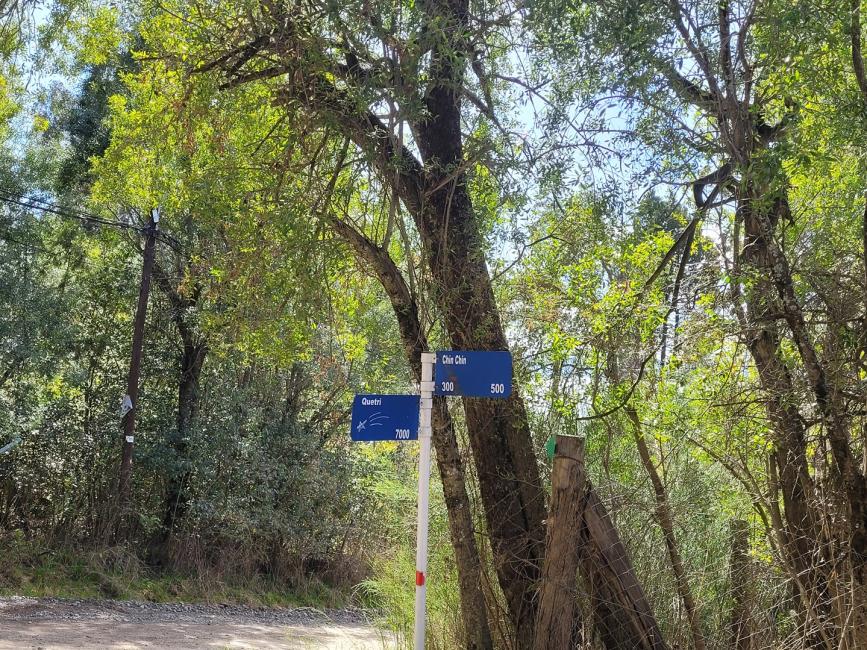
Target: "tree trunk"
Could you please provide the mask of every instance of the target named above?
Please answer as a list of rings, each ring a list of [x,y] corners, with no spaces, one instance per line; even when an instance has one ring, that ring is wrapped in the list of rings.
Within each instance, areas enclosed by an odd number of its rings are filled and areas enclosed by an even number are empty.
[[[369,156],[370,163],[393,188],[415,221],[433,281],[434,300],[452,345],[455,349],[508,350],[485,259],[483,244],[467,189],[462,143],[460,94],[455,91],[462,85],[463,72],[450,44],[439,43],[432,54],[431,81],[425,95],[426,117],[412,125],[423,160],[419,161],[408,149],[395,146],[395,139],[375,113],[359,111],[357,103],[323,78],[313,76],[303,91],[290,86],[278,100],[290,106],[300,101],[327,119]],[[498,581],[506,599],[518,648],[532,647],[535,616],[535,595],[544,544],[545,497],[534,452],[526,409],[517,388],[507,400],[463,399],[466,419]],[[446,16],[432,31],[461,39],[467,24],[466,2],[459,0],[454,6],[432,1],[424,10]]]
[[[697,610],[675,535],[673,519],[666,489],[652,460],[638,414],[635,408],[630,405],[624,409],[630,421],[641,461],[651,481],[656,501],[656,519],[662,531],[679,595],[683,603],[691,633],[695,650],[704,650],[705,646]]]
[[[747,233],[754,233],[754,239],[760,242],[766,270],[776,292],[776,299],[798,350],[818,412],[822,419],[834,461],[833,468],[841,481],[849,507],[850,546],[853,552],[853,565],[863,567],[867,557],[867,481],[858,468],[858,463],[849,445],[850,419],[837,388],[830,379],[829,373],[820,359],[808,329],[804,312],[797,297],[788,259],[772,237],[779,219],[790,214],[787,197],[784,193],[774,201],[772,210],[753,209],[750,204],[744,212],[747,219]],[[766,197],[770,193],[766,191],[761,194]]]
[[[184,345],[180,360],[180,370],[176,427],[169,441],[174,457],[163,506],[163,524],[165,540],[171,535],[176,523],[183,520],[186,514],[189,500],[186,490],[189,484],[190,472],[188,457],[188,445],[193,423],[198,411],[200,380],[202,369],[208,349],[206,343],[184,340]]]
[[[198,410],[201,372],[208,352],[208,342],[189,321],[189,312],[197,306],[200,288],[197,284],[189,295],[181,293],[177,285],[169,276],[161,265],[155,263],[154,276],[158,287],[169,301],[172,307],[172,317],[182,344],[182,351],[179,357],[178,396],[175,431],[170,434],[168,441],[173,456],[163,502],[163,526],[157,542],[161,547],[159,551],[164,556],[166,552],[166,545],[175,527],[186,515],[189,501],[187,493],[191,472],[189,466],[189,439]]]
[[[576,541],[580,536],[584,501],[585,475],[583,467],[584,438],[557,435],[551,480],[551,499],[547,522],[545,557],[542,572],[538,611],[535,632],[534,650],[545,650],[575,647],[580,631],[580,612],[577,607],[577,572],[579,560]]]
[[[422,190],[414,214],[433,281],[434,297],[453,348],[468,350],[508,350],[484,254],[484,245],[468,191],[462,129],[462,92],[465,82],[470,8],[467,0],[433,0],[420,4],[433,36],[428,83],[422,96],[426,111],[414,122],[413,131],[425,169],[419,181]],[[507,400],[463,398],[463,404],[500,587],[504,593],[515,629],[516,646],[527,649],[534,644],[535,598],[544,546],[545,499],[524,403],[517,388]]]
[[[524,403],[516,386],[508,400],[464,398],[463,404],[499,582],[506,598],[515,628],[517,645],[524,648],[532,646],[535,617],[535,593],[543,557],[545,501]],[[465,176],[457,173],[449,183],[446,175],[430,174],[429,206],[424,217],[426,249],[436,288],[435,298],[453,347],[466,350],[507,350],[509,346],[502,327],[482,249],[480,237],[467,193]],[[442,190],[433,188],[444,183]],[[428,141],[421,148],[431,147]]]
[[[413,216],[433,283],[434,299],[452,346],[458,349],[508,350],[508,344],[501,324],[484,255],[484,246],[467,188],[466,164],[463,148],[461,97],[467,63],[473,52],[469,41],[470,13],[467,0],[429,0],[416,7],[430,40],[428,71],[421,87],[410,90],[423,109],[406,114],[422,159],[400,144],[382,120],[349,91],[357,81],[357,66],[317,67],[298,55],[298,33],[286,26],[297,26],[298,16],[275,5],[268,15],[272,31],[262,32],[251,54],[239,61],[233,53],[199,67],[202,72],[221,66],[232,77],[226,85],[244,84],[245,64],[258,52],[271,53],[287,65],[274,75],[288,75],[293,81],[281,85],[273,100],[293,111],[300,105],[359,147],[370,164]],[[543,549],[545,501],[523,401],[516,389],[508,400],[464,399],[464,408],[498,580],[507,602],[518,647],[532,647],[535,616],[535,595]],[[338,68],[348,76],[335,84],[332,71]]]
[[[458,443],[445,398],[434,397],[432,414],[432,437],[448,515],[450,535],[457,563],[462,616],[467,648],[482,650],[493,648],[482,584],[482,568],[475,537],[472,515]],[[387,252],[348,224],[333,218],[331,224],[337,234],[351,246],[362,265],[367,265],[376,275],[388,295],[396,316],[407,360],[417,382],[421,379],[421,352],[428,351],[428,343],[420,321],[417,305],[399,270]]]
[[[3,471],[6,476],[0,484],[0,494],[3,498],[3,510],[0,514],[0,530],[4,530],[11,529],[11,519],[12,505],[15,498],[16,486],[12,478],[11,471]]]
[[[752,602],[750,588],[749,530],[745,520],[732,520],[731,525],[730,590],[733,602],[730,624],[731,650],[753,650],[753,627],[751,617]]]
[[[432,435],[449,521],[450,536],[458,568],[459,589],[466,648],[476,650],[493,648],[484,594],[482,590],[482,568],[475,536],[471,509],[466,487],[465,478],[454,426],[444,397],[435,397],[433,402],[432,419]]]
[[[809,473],[805,427],[797,406],[798,400],[792,376],[782,357],[781,338],[776,317],[780,310],[769,268],[773,263],[769,249],[769,233],[755,213],[760,203],[748,187],[740,191],[737,218],[744,220],[745,236],[740,257],[743,264],[759,273],[744,297],[747,319],[747,346],[756,365],[765,395],[765,407],[774,428],[774,461],[777,467],[782,498],[785,528],[782,532],[785,553],[791,565],[804,611],[803,624],[812,618],[814,627],[826,628],[829,612],[828,582],[823,574],[820,536],[815,514],[810,503],[816,489]],[[813,641],[816,646],[827,646],[824,628]]]

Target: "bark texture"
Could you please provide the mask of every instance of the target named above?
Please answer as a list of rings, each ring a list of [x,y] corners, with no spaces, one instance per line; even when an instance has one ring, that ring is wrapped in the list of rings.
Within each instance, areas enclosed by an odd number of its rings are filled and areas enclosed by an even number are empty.
[[[746,520],[733,520],[731,523],[730,588],[733,604],[730,622],[730,647],[734,650],[754,650],[753,635],[751,585],[751,577],[749,553],[749,530]]]

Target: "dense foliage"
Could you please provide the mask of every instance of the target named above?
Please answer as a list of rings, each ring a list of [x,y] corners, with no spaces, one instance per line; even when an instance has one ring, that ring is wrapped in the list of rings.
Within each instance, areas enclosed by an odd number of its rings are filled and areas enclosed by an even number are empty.
[[[408,635],[412,620],[416,446],[349,444],[349,406],[354,392],[412,392],[419,377],[419,351],[438,348],[511,349],[517,390],[510,400],[437,402],[429,646],[540,647],[551,546],[551,466],[543,447],[552,434],[584,436],[587,480],[572,550],[577,575],[559,576],[575,604],[565,630],[575,647],[856,648],[867,645],[867,182],[865,171],[867,92],[859,0],[639,0],[403,3],[144,0],[0,6],[0,550],[122,550],[151,571],[266,579],[291,592],[313,577],[380,610],[383,624]],[[117,502],[121,419],[148,221],[154,209],[161,214],[145,328],[130,503]],[[0,584],[21,589],[20,571],[0,559]],[[605,555],[621,544],[629,556],[619,574]],[[588,510],[611,524],[601,545]]]

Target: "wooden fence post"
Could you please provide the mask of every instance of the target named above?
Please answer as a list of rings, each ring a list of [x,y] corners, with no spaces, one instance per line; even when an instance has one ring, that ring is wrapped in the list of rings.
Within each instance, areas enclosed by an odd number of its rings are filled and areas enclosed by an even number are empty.
[[[573,640],[580,622],[580,615],[577,611],[577,572],[579,560],[577,544],[583,519],[584,489],[586,476],[583,465],[584,438],[557,435],[551,482],[552,491],[547,523],[545,558],[543,568],[534,646],[535,650],[544,650],[574,647]]]
[[[546,548],[534,645],[536,650],[576,647],[577,622],[576,566],[580,571],[589,589],[595,627],[607,650],[667,650],[667,646],[632,566],[628,554],[606,509],[587,476],[583,460],[584,439],[567,436],[557,436],[552,481],[552,498],[547,524]]]

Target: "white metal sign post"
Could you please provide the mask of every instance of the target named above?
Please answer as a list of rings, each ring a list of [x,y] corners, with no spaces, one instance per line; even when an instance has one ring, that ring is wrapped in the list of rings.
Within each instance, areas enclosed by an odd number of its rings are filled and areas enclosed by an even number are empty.
[[[415,650],[425,650],[425,632],[429,505],[432,431],[431,416],[433,395],[493,398],[506,399],[512,391],[512,356],[506,351],[460,351],[421,353],[421,370],[420,393],[418,397],[406,395],[356,395],[352,410],[351,437],[353,441],[402,440],[416,440],[415,424],[418,423],[417,436],[420,444],[418,480],[416,581],[414,644]]]
[[[431,458],[431,415],[434,385],[433,378],[433,369],[436,358],[435,353],[421,353],[421,365],[419,439],[420,446],[419,461],[419,479],[417,517],[417,548],[414,647],[418,650],[422,650],[425,646],[426,582],[427,566],[429,497]]]

